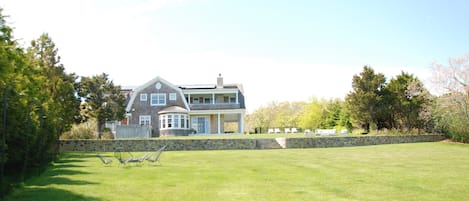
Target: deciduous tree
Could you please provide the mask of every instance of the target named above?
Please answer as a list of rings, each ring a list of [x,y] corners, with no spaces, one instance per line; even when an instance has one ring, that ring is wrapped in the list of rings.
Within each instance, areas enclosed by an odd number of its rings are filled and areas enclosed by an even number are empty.
[[[450,58],[447,65],[436,63],[432,63],[433,79],[433,83],[440,94],[437,101],[436,112],[439,116],[436,118],[439,120],[438,125],[450,134],[454,139],[465,142],[469,142],[469,53],[459,58]]]
[[[113,120],[120,120],[124,118],[125,110],[125,97],[121,94],[120,90],[120,86],[114,85],[114,83],[109,79],[107,74],[103,73],[103,74],[90,77],[83,77],[82,76],[78,93],[84,100],[87,104],[90,114],[92,117],[96,118],[97,124],[98,134],[98,138],[101,138],[102,132],[106,121]]]

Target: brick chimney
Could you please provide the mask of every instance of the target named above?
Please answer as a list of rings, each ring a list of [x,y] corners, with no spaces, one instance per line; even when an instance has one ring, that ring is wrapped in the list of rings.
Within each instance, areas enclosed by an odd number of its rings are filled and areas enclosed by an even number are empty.
[[[221,72],[217,78],[217,88],[223,88],[223,77],[221,76]]]

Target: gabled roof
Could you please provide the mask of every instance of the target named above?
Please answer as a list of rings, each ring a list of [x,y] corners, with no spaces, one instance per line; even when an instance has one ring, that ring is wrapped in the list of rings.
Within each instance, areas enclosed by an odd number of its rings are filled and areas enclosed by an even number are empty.
[[[132,106],[137,96],[141,91],[157,82],[160,82],[179,92],[180,97],[181,96],[184,103],[186,109],[189,110],[190,110],[190,108],[185,98],[184,97],[182,90],[178,87],[174,85],[169,82],[158,76],[146,83],[141,86],[137,87],[131,97],[127,105],[126,110],[128,112],[130,112]]]

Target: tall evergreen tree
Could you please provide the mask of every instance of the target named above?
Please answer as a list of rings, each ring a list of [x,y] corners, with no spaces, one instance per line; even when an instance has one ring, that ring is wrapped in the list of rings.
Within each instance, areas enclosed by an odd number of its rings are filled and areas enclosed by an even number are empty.
[[[401,130],[405,130],[409,131],[414,128],[422,128],[425,126],[419,121],[423,121],[422,112],[428,108],[426,106],[430,104],[429,92],[423,87],[423,83],[417,78],[413,75],[408,73],[403,72],[395,78],[393,78],[385,88],[393,95],[391,98],[391,105],[392,109],[390,114],[395,122],[395,127]]]
[[[386,80],[384,75],[380,73],[376,74],[372,68],[368,66],[364,66],[363,71],[358,75],[353,75],[352,88],[352,92],[348,93],[346,97],[347,105],[350,112],[352,118],[359,126],[365,130],[365,132],[369,132],[371,123],[379,124],[378,117],[379,117],[381,106],[380,108],[380,103],[383,97],[382,90],[385,85]]]

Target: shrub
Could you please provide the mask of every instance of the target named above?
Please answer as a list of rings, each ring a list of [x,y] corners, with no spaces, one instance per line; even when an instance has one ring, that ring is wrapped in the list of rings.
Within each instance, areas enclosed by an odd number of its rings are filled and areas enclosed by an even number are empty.
[[[91,120],[90,121],[79,124],[73,125],[71,129],[71,130],[66,132],[61,135],[60,139],[96,139],[97,135],[97,132],[96,123]]]

